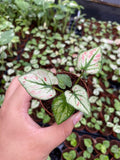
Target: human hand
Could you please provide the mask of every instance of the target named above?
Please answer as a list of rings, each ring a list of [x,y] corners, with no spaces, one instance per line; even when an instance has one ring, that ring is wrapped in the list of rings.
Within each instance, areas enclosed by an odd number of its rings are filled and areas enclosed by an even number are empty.
[[[42,128],[32,120],[28,114],[28,109],[30,105],[31,96],[29,95],[19,82],[17,77],[15,77],[11,83],[6,93],[4,101],[2,106],[0,110],[0,159],[3,160],[43,160],[47,159],[48,156],[51,151],[65,140],[66,138],[71,132],[75,124],[81,119],[82,115],[82,113],[77,113],[72,116],[67,120],[58,126],[56,123],[51,126],[46,128]]]

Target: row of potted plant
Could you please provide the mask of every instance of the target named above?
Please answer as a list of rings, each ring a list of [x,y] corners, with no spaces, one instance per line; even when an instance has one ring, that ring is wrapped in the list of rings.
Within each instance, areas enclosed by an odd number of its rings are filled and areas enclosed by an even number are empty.
[[[64,151],[63,149],[62,159],[71,160],[75,159],[78,160],[90,160],[94,159],[95,160],[102,160],[102,158],[106,160],[109,160],[111,156],[112,158],[110,159],[120,159],[120,143],[118,141],[114,140],[107,140],[104,138],[100,137],[96,138],[92,138],[90,135],[86,135],[80,136],[75,132],[71,132],[73,133],[69,136],[68,137],[64,143],[67,148]]]
[[[110,81],[111,82],[115,81],[119,85],[120,66],[119,61],[120,56],[119,51],[120,44],[119,43],[119,38],[120,32],[118,28],[119,24],[114,22],[107,22],[97,21],[93,18],[89,19],[86,19],[81,15],[80,19],[75,21],[76,23],[76,27],[81,31],[82,29],[82,36],[80,37],[72,31],[65,30],[64,36],[61,30],[55,29],[44,22],[43,24],[37,25],[35,21],[32,24],[33,16],[29,23],[28,19],[29,19],[28,15],[20,17],[21,10],[23,10],[22,6],[24,7],[23,3],[27,5],[29,4],[32,9],[31,3],[23,1],[13,1],[13,4],[6,1],[5,7],[9,6],[9,13],[14,13],[14,16],[10,14],[9,17],[5,16],[4,21],[2,17],[1,19],[3,20],[0,29],[0,38],[1,42],[0,47],[1,76],[0,85],[1,83],[0,94],[0,101],[2,105],[4,97],[4,93],[12,79],[17,75],[22,75],[29,72],[34,69],[45,68],[49,68],[52,72],[56,73],[58,71],[65,70],[77,74],[77,76],[81,76],[76,67],[77,62],[77,58],[78,54],[82,53],[88,49],[100,46],[102,49],[103,55],[102,60],[103,62],[102,67],[102,71],[93,76],[89,76],[85,79],[88,85],[90,98],[88,99],[91,104],[92,116],[84,116],[81,122],[82,127],[85,126],[88,131],[92,130],[94,132],[100,131],[104,134],[106,128],[103,127],[103,125],[108,127],[109,133],[119,133],[120,124],[119,118],[120,114],[119,111],[120,95],[119,97],[120,91],[116,88],[112,88]],[[33,115],[34,118],[38,117],[44,121],[44,116],[46,115],[43,110],[37,108],[33,110],[31,108],[28,113],[34,112]],[[59,7],[60,4],[70,9],[71,1],[67,5],[65,1],[59,1],[59,4],[54,7]],[[39,3],[38,7],[48,4],[47,6],[54,4],[46,1],[44,5],[42,1]],[[55,24],[60,27],[61,25],[66,23],[61,23],[61,19],[57,19],[60,21]],[[67,23],[68,25],[70,14],[74,9],[68,13],[69,16],[64,18],[68,18]],[[4,8],[0,10],[3,14],[6,13]],[[46,7],[46,13],[39,18],[43,18],[45,14],[48,14]],[[79,8],[75,3],[71,3],[75,5],[74,8]],[[35,1],[34,6],[39,2]],[[13,18],[16,21],[13,24]],[[30,12],[27,10],[26,15]],[[13,10],[14,5],[14,12],[10,12]],[[27,23],[25,20],[27,16]],[[57,15],[57,12],[53,13]],[[49,120],[48,116],[46,116]]]

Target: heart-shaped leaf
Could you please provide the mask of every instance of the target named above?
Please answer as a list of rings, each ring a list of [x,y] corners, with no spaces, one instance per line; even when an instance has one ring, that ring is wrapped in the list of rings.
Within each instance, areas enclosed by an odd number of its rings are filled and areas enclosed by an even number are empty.
[[[65,89],[67,85],[69,88],[72,86],[72,82],[70,77],[68,75],[64,74],[57,74],[58,81],[58,85],[61,89]]]
[[[35,98],[43,100],[47,100],[50,99],[56,95],[56,91],[52,88],[52,85],[54,85],[58,84],[58,80],[57,79],[53,74],[52,72],[42,69],[37,69],[39,70],[31,71],[31,72],[20,77],[19,80],[20,82],[30,95]]]
[[[72,89],[73,92],[67,90],[66,92],[65,90],[65,95],[67,102],[68,103],[72,105],[75,109],[79,110],[84,113],[86,114],[90,114],[90,104],[88,98],[88,96],[86,90],[82,87],[78,85],[75,85]]]
[[[101,59],[102,55],[101,52],[101,48],[99,47],[97,48],[95,48],[87,51],[80,54],[79,53],[77,65],[78,70],[83,70],[87,73],[91,74],[95,74],[95,73],[99,72],[99,71],[101,68]]]
[[[59,124],[66,120],[67,119],[73,114],[75,109],[71,105],[67,103],[66,98],[63,92],[61,95],[55,98],[54,99],[52,103],[52,108],[55,119],[57,124]]]

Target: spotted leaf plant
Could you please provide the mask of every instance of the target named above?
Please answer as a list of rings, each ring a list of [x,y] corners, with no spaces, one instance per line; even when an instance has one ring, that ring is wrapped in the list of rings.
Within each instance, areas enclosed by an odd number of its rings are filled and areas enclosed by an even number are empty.
[[[100,71],[101,67],[101,51],[100,47],[98,47],[85,52],[79,54],[78,56],[77,67],[78,71],[80,71],[80,75],[74,84],[73,83],[70,77],[66,74],[53,74],[53,73],[49,71],[44,69],[39,68],[41,69],[34,70],[26,74],[19,77],[19,81],[30,95],[35,98],[39,99],[43,101],[48,100],[52,98],[53,100],[51,105],[54,116],[57,123],[58,125],[67,119],[74,113],[75,109],[80,111],[86,114],[90,114],[91,110],[90,108],[90,104],[88,99],[88,95],[85,89],[81,86],[79,84],[81,77],[84,77],[84,74],[95,74]]]

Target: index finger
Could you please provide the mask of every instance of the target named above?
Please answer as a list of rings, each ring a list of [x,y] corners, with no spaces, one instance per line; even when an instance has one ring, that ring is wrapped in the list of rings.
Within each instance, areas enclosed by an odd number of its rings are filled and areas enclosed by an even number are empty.
[[[16,108],[24,110],[26,112],[27,112],[30,105],[31,96],[29,95],[25,89],[20,83],[18,80],[18,82],[19,86],[18,86],[12,95],[11,99],[10,100],[10,106],[12,107],[16,107],[13,109],[17,109]]]

